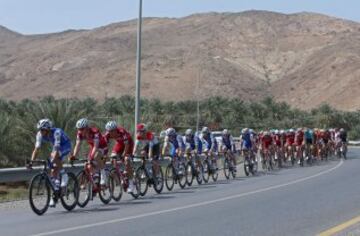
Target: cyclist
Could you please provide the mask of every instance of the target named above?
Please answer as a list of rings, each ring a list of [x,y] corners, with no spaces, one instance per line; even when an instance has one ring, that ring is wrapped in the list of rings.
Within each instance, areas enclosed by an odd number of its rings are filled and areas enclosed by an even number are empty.
[[[236,172],[236,163],[235,154],[234,154],[236,151],[235,144],[233,138],[233,137],[227,129],[225,129],[222,131],[222,135],[220,139],[220,143],[219,145],[220,151],[225,152],[229,154],[230,159],[233,163],[232,167],[234,167],[234,171]]]
[[[162,155],[166,155],[164,154],[168,152],[168,153],[172,158],[181,157],[183,155],[185,147],[182,136],[178,135],[174,128],[168,128],[165,132],[164,145],[162,151]]]
[[[136,138],[134,147],[133,152],[133,156],[140,156],[143,158],[152,159],[152,163],[154,168],[155,173],[153,173],[157,176],[159,172],[160,168],[158,160],[159,159],[160,151],[160,144],[159,140],[155,137],[154,133],[147,131],[146,125],[142,123],[138,123],[136,127]]]
[[[205,154],[206,157],[209,157],[211,162],[215,164],[216,165],[212,168],[216,168],[217,170],[216,156],[214,159],[214,155],[217,151],[217,143],[215,138],[211,132],[210,131],[208,127],[203,127],[200,134],[199,139],[201,143],[202,149],[202,153]]]
[[[314,132],[309,128],[305,128],[304,137],[304,141],[303,141],[305,146],[306,154],[307,158],[311,158],[314,142]]]
[[[61,187],[67,187],[68,177],[63,167],[62,161],[63,162],[65,157],[71,152],[71,141],[62,129],[53,127],[52,122],[48,119],[41,119],[37,124],[38,131],[36,136],[36,140],[35,147],[32,153],[31,162],[35,160],[42,144],[42,143],[47,142],[51,143],[52,147],[52,150],[50,155],[49,164],[51,168],[51,177],[55,184],[55,189],[57,190]],[[55,207],[55,202],[53,198],[50,198],[50,207]],[[32,164],[30,161],[28,166],[30,169]],[[59,173],[61,176],[61,181],[59,179]],[[62,183],[60,187],[60,182]]]
[[[271,162],[271,152],[273,141],[273,140],[269,131],[265,131],[261,139],[261,153],[263,162],[267,159],[265,158],[270,158],[270,160],[267,160]],[[265,155],[267,152],[268,156]]]
[[[303,156],[303,149],[304,133],[302,128],[298,128],[295,134],[295,140],[294,138],[296,150],[296,157],[298,160],[298,164],[300,164],[302,156]]]
[[[122,127],[118,126],[115,121],[109,121],[105,126],[106,132],[104,136],[107,142],[109,143],[111,139],[117,141],[112,150],[111,156],[112,158],[120,156],[125,165],[125,174],[129,181],[129,186],[127,190],[128,194],[129,193],[133,192],[134,187],[133,182],[133,169],[131,160],[134,144],[131,134],[127,130]]]
[[[193,133],[192,129],[187,129],[184,136],[182,137],[185,148],[185,155],[189,155],[187,154],[197,152],[199,155],[201,152],[201,145],[199,141],[199,137]]]
[[[344,152],[345,154],[346,155],[347,150],[347,131],[346,133],[345,129],[341,128],[339,131],[338,138],[339,136],[340,143],[339,141],[340,145],[339,147],[341,147],[341,145],[344,145]],[[346,156],[345,155],[345,158],[346,158]]]
[[[295,136],[295,132],[294,129],[291,129],[287,132],[286,137],[286,142],[285,146],[287,154],[287,157],[290,161],[292,157],[293,159],[294,151]]]
[[[99,129],[95,127],[90,127],[88,119],[82,118],[76,122],[77,134],[76,143],[73,152],[73,154],[70,159],[74,160],[79,153],[82,141],[86,140],[90,147],[90,150],[88,154],[88,160],[91,164],[91,171],[92,173],[96,172],[100,170],[100,185],[105,185],[107,181],[107,178],[105,170],[105,166],[106,156],[108,151],[108,147],[107,142],[105,138],[101,133]]]

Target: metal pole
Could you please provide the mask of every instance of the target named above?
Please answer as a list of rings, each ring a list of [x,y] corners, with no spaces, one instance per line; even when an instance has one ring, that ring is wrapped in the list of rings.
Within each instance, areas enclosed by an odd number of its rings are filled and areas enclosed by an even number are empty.
[[[142,21],[142,0],[139,0],[139,14],[138,21],[137,40],[137,55],[136,74],[136,85],[135,104],[135,126],[139,123],[140,119],[140,90],[141,70],[141,41]],[[135,128],[135,132],[136,132],[136,128]]]
[[[201,70],[201,66],[198,71],[197,86],[197,118],[196,127],[196,131],[199,132],[199,128],[200,116],[200,104],[199,106],[200,100],[199,102],[200,93],[199,88],[200,90],[200,82]]]

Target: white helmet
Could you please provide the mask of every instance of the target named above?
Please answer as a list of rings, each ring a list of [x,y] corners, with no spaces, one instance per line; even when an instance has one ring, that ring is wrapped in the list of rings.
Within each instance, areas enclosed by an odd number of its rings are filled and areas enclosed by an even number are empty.
[[[192,135],[193,133],[192,129],[188,129],[185,131],[185,135]]]
[[[274,132],[275,134],[279,134],[279,130],[275,130]]]
[[[284,134],[285,132],[285,130],[281,130],[280,133],[280,134]]]
[[[222,132],[223,135],[229,135],[230,134],[228,130],[226,129],[225,128]]]
[[[168,128],[166,131],[166,135],[169,136],[175,135],[176,133],[175,129],[173,128]]]
[[[117,127],[117,123],[114,121],[110,121],[106,123],[108,124],[105,125],[105,129],[108,131],[115,130]]]
[[[160,138],[165,138],[166,134],[166,131],[161,131],[160,134]]]
[[[76,124],[76,128],[79,129],[85,128],[88,127],[89,123],[89,121],[85,118],[81,118],[83,119],[78,120]]]
[[[294,129],[290,129],[289,131],[290,133],[294,133]]]
[[[48,129],[52,128],[52,123],[49,119],[45,118],[46,119],[42,119],[38,121],[37,125],[37,129],[39,130],[44,129]]]
[[[209,133],[209,128],[207,127],[203,127],[201,131],[203,133]]]

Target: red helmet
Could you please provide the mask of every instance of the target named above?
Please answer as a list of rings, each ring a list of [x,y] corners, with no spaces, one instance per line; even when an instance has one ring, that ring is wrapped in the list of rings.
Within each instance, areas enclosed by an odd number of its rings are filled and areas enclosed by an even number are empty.
[[[136,129],[136,131],[146,131],[146,127],[145,124],[141,123],[139,124],[137,124]]]

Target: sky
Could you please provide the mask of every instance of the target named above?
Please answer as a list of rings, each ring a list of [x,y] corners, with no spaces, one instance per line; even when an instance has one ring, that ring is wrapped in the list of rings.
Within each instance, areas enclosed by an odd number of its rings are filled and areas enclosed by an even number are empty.
[[[23,34],[37,34],[62,31],[70,29],[89,29],[121,21],[137,18],[138,12],[138,4],[139,0],[0,0],[0,25]],[[360,22],[360,0],[143,0],[143,16],[160,17],[180,17],[189,15],[194,13],[198,13],[214,11],[219,12],[239,12],[247,10],[265,10],[286,13],[292,13],[305,11],[320,13]]]

